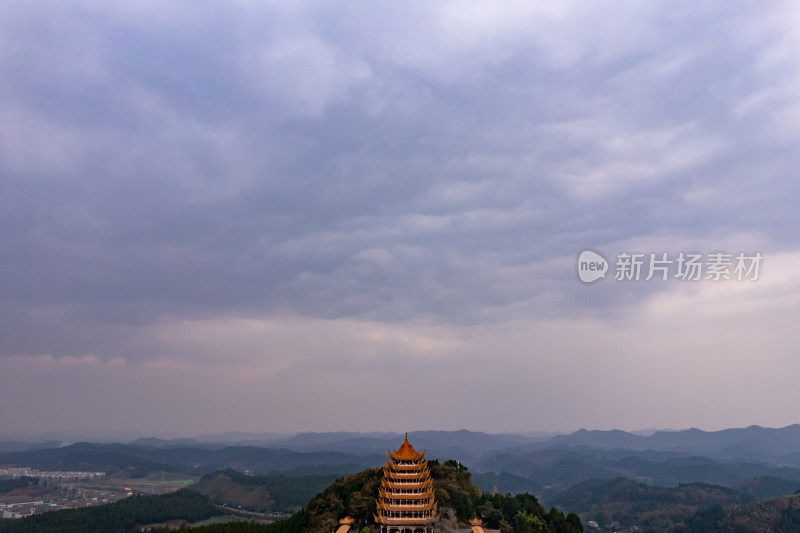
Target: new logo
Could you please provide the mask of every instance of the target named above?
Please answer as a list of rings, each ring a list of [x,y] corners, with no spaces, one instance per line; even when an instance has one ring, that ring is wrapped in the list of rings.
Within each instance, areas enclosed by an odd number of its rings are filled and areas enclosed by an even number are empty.
[[[585,250],[580,253],[577,266],[579,279],[585,283],[591,283],[605,277],[608,267],[608,263],[604,257],[593,251],[589,250]]]

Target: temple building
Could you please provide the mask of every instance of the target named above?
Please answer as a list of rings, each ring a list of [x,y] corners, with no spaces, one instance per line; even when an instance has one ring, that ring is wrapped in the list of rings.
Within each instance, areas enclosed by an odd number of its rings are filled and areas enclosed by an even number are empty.
[[[432,523],[436,513],[436,506],[430,470],[424,457],[426,452],[418,453],[409,442],[406,432],[405,440],[396,452],[389,452],[389,460],[384,468],[384,473],[377,503],[377,512],[374,518],[382,533],[433,533]]]

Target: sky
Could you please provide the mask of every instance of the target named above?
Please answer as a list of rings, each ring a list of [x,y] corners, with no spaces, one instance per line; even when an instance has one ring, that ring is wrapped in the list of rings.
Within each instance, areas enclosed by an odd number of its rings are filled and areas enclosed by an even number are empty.
[[[125,1],[11,2],[0,9],[0,438],[179,437],[224,432],[476,430],[490,432],[596,429],[779,427],[800,422],[800,274],[800,6],[790,2],[413,2]],[[605,276],[589,284],[581,280],[579,256],[588,249],[605,261]],[[699,255],[700,277],[681,275],[680,256]],[[641,254],[641,274],[626,268],[626,255]]]

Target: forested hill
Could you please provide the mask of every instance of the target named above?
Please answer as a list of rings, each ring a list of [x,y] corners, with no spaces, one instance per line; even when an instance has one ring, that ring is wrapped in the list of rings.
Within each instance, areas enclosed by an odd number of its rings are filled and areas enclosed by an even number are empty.
[[[282,475],[250,476],[231,469],[227,469],[207,474],[189,488],[209,496],[212,502],[221,505],[240,506],[251,511],[268,512],[293,513],[304,507],[313,496],[328,487],[338,476],[334,474],[326,475],[286,476]]]
[[[685,527],[678,529],[678,533],[700,533],[716,531],[725,532],[729,531],[744,533],[766,531],[777,533],[795,533],[800,531],[800,490],[797,494],[762,502],[739,506],[726,509],[719,505],[715,505],[698,513],[686,523]]]
[[[565,515],[554,507],[547,512],[534,496],[526,494],[500,496],[483,494],[472,484],[471,475],[466,467],[454,461],[429,461],[438,508],[436,529],[452,531],[460,527],[466,527],[469,518],[480,517],[488,529],[499,529],[506,533],[575,533],[583,531],[579,516],[573,514]],[[55,511],[21,519],[0,521],[0,531],[5,533],[24,532],[134,532],[138,526],[175,519],[192,522],[204,519],[220,511],[212,506],[207,496],[189,489],[183,489],[177,492],[158,496],[136,496],[108,505],[73,510]],[[348,514],[356,519],[355,532],[365,525],[372,525],[383,469],[369,469],[336,480],[309,501],[307,506],[288,519],[264,526],[244,523],[221,524],[193,529],[199,533],[234,532],[297,533],[328,533],[337,526],[339,520]],[[212,491],[216,480],[223,480],[228,490],[235,491],[237,486],[261,491],[267,487],[265,479],[248,477],[231,471],[222,471],[206,478],[206,488]],[[268,491],[256,492],[257,497],[268,495]]]
[[[566,516],[554,507],[548,513],[533,495],[519,494],[515,496],[485,495],[472,484],[471,475],[466,467],[452,460],[441,463],[434,461],[429,462],[434,483],[435,497],[439,507],[437,519],[442,527],[452,531],[457,526],[466,527],[469,519],[475,517],[483,518],[486,528],[500,529],[505,533],[534,533],[540,531],[550,531],[558,533],[575,533],[583,530],[579,517],[573,514]],[[356,519],[357,528],[372,523],[376,508],[376,502],[383,473],[382,469],[370,469],[337,480],[329,487],[310,501],[307,507],[309,516],[308,533],[328,533],[335,527],[339,519],[347,515]]]
[[[675,487],[659,487],[636,482],[632,480],[620,477],[615,479],[600,479],[583,482],[568,489],[552,500],[553,504],[577,513],[585,522],[594,521],[604,525],[616,521],[628,526],[635,525],[643,532],[655,532],[666,531],[683,524],[700,510],[715,505],[727,507],[753,502],[753,497],[725,487],[697,483],[682,485]]]
[[[489,495],[483,494],[472,484],[471,475],[467,468],[454,461],[429,461],[439,510],[434,529],[451,531],[467,527],[469,518],[482,517],[486,528],[499,529],[506,533],[576,533],[584,530],[579,518],[576,514],[565,515],[554,507],[547,512],[534,496],[526,493],[513,496]],[[377,468],[367,470],[338,479],[326,489],[311,499],[306,508],[287,520],[275,523],[262,529],[246,524],[221,524],[198,529],[196,533],[255,533],[259,531],[266,533],[328,533],[336,528],[338,520],[348,515],[356,519],[354,530],[359,531],[363,526],[372,524],[383,471]]]

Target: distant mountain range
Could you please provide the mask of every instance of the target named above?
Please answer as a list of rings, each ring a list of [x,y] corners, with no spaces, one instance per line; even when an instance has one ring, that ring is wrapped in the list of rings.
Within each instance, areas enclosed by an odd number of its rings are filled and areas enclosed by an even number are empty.
[[[582,429],[571,434],[557,435],[540,433],[524,434],[491,434],[464,430],[456,431],[411,431],[408,435],[417,448],[427,449],[429,456],[444,457],[459,457],[464,462],[486,459],[487,455],[502,453],[515,455],[555,448],[568,448],[585,447],[602,450],[660,451],[713,457],[728,460],[764,461],[780,466],[800,466],[800,423],[782,428],[766,428],[754,426],[716,431],[705,431],[694,428],[680,431],[658,431],[645,435],[617,430],[602,431]],[[386,449],[395,448],[404,436],[399,433],[357,433],[349,432],[303,433],[289,436],[237,432],[200,437],[196,439],[139,439],[133,443],[161,447],[235,444],[288,449],[296,451],[336,451],[348,453],[385,453]]]
[[[429,459],[455,459],[468,466],[473,473],[476,485],[483,489],[516,492],[530,491],[546,499],[576,484],[593,479],[614,479],[620,476],[651,485],[673,487],[683,483],[702,482],[732,487],[753,478],[768,477],[792,482],[800,480],[800,424],[777,429],[755,426],[711,432],[694,429],[679,431],[656,431],[647,436],[618,430],[604,431],[581,430],[568,435],[520,434],[492,434],[468,431],[411,431],[408,436],[417,449],[425,449]],[[273,472],[291,472],[301,475],[348,473],[364,468],[383,465],[388,449],[396,449],[404,437],[399,433],[374,433],[331,432],[327,433],[303,433],[289,436],[266,433],[230,433],[187,439],[142,438],[126,444],[81,443],[65,446],[61,443],[0,443],[0,465],[23,465],[41,469],[118,471],[126,468],[138,474],[155,470],[171,470],[201,475],[215,470],[231,468],[264,475]]]
[[[546,506],[555,505],[567,512],[579,513],[585,520],[615,520],[614,515],[653,531],[681,524],[733,524],[748,518],[734,510],[746,503],[765,523],[788,524],[800,519],[788,506],[788,496],[800,490],[800,424],[776,429],[756,426],[708,432],[697,429],[633,433],[615,430],[597,431],[581,430],[568,435],[520,434],[492,434],[468,431],[409,431],[409,438],[418,450],[426,449],[427,459],[455,460],[470,468],[473,484],[485,492],[536,494]],[[256,486],[242,493],[252,500],[283,508],[295,506],[320,488],[315,483],[385,464],[387,450],[398,448],[404,437],[399,433],[368,433],[334,432],[281,435],[266,433],[230,433],[187,439],[142,438],[126,443],[0,442],[0,467],[25,466],[40,470],[101,471],[125,477],[140,477],[160,471],[177,472],[199,476],[228,468],[226,476],[206,477],[198,486],[216,498],[231,499],[230,480],[243,471],[266,477],[257,481],[275,485],[267,490]],[[775,503],[759,503],[771,497]],[[281,502],[291,494],[294,500]]]
[[[359,455],[336,452],[298,452],[290,450],[247,446],[212,446],[206,445],[192,446],[156,447],[139,444],[117,444],[78,443],[69,446],[47,449],[37,449],[0,454],[0,466],[26,466],[41,470],[70,471],[102,471],[108,473],[126,473],[132,477],[142,477],[150,473],[161,471],[182,472],[194,475],[202,475],[211,471],[229,468],[241,471],[248,470],[256,474],[266,474],[274,472],[288,472],[305,469],[314,472],[345,473],[379,465],[386,459],[384,455]]]
[[[572,434],[555,436],[545,442],[528,445],[528,450],[550,448],[557,446],[584,446],[605,450],[624,449],[638,451],[652,450],[657,451],[669,451],[697,455],[712,455],[720,459],[741,460],[765,460],[775,464],[790,466],[800,466],[800,423],[782,428],[766,428],[754,426],[709,432],[693,428],[681,431],[658,431],[649,436],[643,436],[618,430],[606,431],[594,431],[580,430]]]

